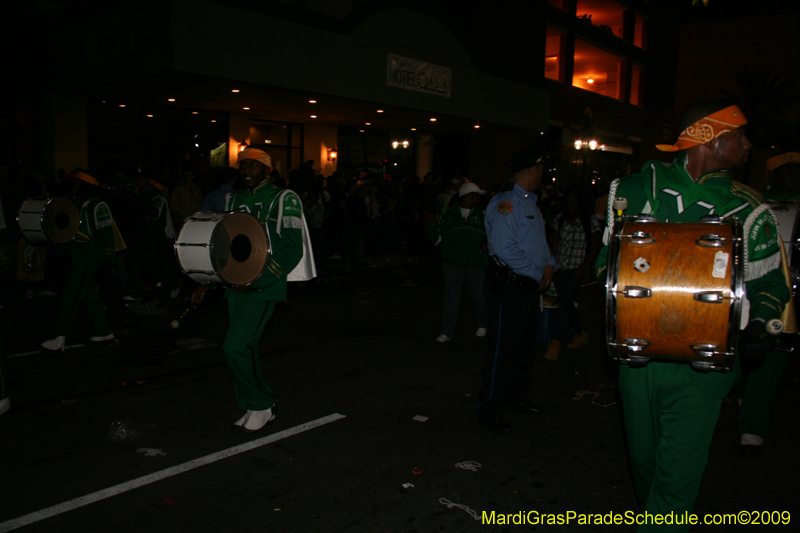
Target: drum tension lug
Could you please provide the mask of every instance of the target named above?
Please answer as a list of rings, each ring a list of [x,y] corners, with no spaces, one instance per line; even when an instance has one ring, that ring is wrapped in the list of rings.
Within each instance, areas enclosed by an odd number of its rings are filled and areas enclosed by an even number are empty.
[[[716,355],[720,355],[722,354],[716,350],[718,350],[718,346],[714,344],[702,343],[692,344],[691,347],[696,354],[701,357],[712,358]]]
[[[646,339],[630,338],[624,338],[622,343],[609,343],[609,345],[618,347],[622,347],[626,348],[632,352],[637,352],[641,351],[650,345],[650,341]]]
[[[615,235],[618,239],[626,238],[630,239],[630,242],[634,244],[651,244],[655,242],[655,238],[649,233],[640,231],[636,231],[631,234],[619,234]]]
[[[705,303],[722,303],[725,299],[732,300],[736,300],[739,298],[735,296],[731,297],[725,297],[722,291],[700,291],[693,294],[694,300]]]
[[[652,289],[648,288],[636,286],[626,286],[625,291],[615,291],[625,295],[625,297],[632,298],[647,298],[652,296]]]

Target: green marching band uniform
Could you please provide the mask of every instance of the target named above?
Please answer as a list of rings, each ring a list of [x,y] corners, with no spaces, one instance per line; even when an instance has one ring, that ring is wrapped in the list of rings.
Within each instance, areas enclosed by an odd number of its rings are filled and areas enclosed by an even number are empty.
[[[264,327],[274,311],[276,303],[287,299],[287,275],[296,267],[303,257],[303,224],[301,200],[294,192],[279,188],[268,180],[253,188],[252,194],[245,188],[226,197],[226,211],[244,210],[257,217],[266,227],[270,241],[271,253],[262,275],[243,293],[227,289],[225,294],[229,307],[230,326],[224,341],[223,348],[228,365],[233,377],[237,406],[243,410],[259,411],[269,409],[275,402],[274,393],[262,377],[259,353],[259,344]]]
[[[623,402],[624,420],[637,499],[645,512],[657,514],[692,512],[708,457],[709,448],[724,397],[730,392],[740,374],[739,357],[731,373],[695,371],[689,363],[652,360],[642,367],[620,364],[619,387]],[[695,223],[704,215],[734,217],[743,223],[745,300],[742,310],[743,325],[754,319],[768,320],[780,317],[790,297],[790,291],[781,268],[781,250],[776,221],[758,193],[731,179],[728,172],[705,173],[695,183],[685,169],[685,154],[681,154],[670,164],[654,161],[647,162],[640,173],[613,181],[609,194],[608,225],[613,228],[614,198],[627,198],[626,215],[651,214],[660,222]],[[598,279],[605,279],[609,248],[605,245],[596,262]],[[665,526],[652,526],[660,532]]]
[[[126,291],[128,296],[137,299],[142,298],[142,268],[146,269],[162,286],[166,291],[170,292],[177,288],[177,280],[165,267],[163,259],[169,212],[166,199],[158,193],[150,192],[142,195],[142,199],[145,205],[147,220],[145,230],[139,239],[128,245],[128,260],[126,272]]]
[[[61,298],[61,304],[55,336],[66,336],[70,334],[79,303],[85,304],[93,328],[93,336],[100,337],[112,334],[112,329],[104,309],[97,282],[97,276],[105,263],[116,264],[115,246],[112,215],[107,204],[94,197],[84,199],[72,199],[80,213],[80,223],[78,232],[74,239],[65,245],[70,258],[70,267]]]

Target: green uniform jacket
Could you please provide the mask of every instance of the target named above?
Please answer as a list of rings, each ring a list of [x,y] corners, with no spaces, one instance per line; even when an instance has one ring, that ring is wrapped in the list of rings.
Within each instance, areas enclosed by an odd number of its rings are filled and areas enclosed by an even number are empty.
[[[685,159],[681,154],[670,164],[654,161],[647,162],[641,172],[621,179],[609,195],[609,209],[616,198],[626,198],[628,202],[625,215],[652,214],[661,222],[676,222],[689,223],[698,222],[701,217],[710,214],[735,217],[742,222],[745,245],[745,292],[750,303],[749,320],[757,318],[767,320],[779,317],[791,295],[780,268],[779,235],[776,222],[769,209],[764,210],[754,219],[747,219],[762,202],[761,196],[753,190],[731,179],[728,172],[707,173],[694,182],[685,170]],[[695,383],[708,398],[721,397],[730,390],[738,374],[738,360],[736,371],[728,373],[711,372],[706,374],[692,370],[690,365],[685,365]],[[604,280],[608,259],[608,246],[604,246],[596,262],[596,270],[599,280]],[[620,371],[636,370],[624,368]]]
[[[486,232],[484,222],[485,215],[483,210],[479,208],[472,209],[467,217],[463,217],[460,206],[456,203],[440,214],[438,226],[434,228],[431,221],[425,226],[425,234],[434,244],[441,245],[441,256],[444,261],[459,266],[465,266],[477,268],[486,268],[488,264],[488,252],[486,246]]]
[[[80,222],[77,235],[68,245],[70,252],[85,255],[91,267],[100,268],[103,262],[116,263],[114,236],[112,225],[112,216],[107,204],[96,198],[81,199],[72,198],[80,213]]]
[[[152,240],[161,244],[166,238],[166,229],[168,208],[166,199],[159,194],[153,193],[146,193],[141,197],[145,206],[147,218],[146,228],[144,234],[143,239]]]
[[[278,202],[278,196],[285,191],[268,180],[254,188],[252,195],[248,189],[243,189],[233,194],[229,194],[226,200],[226,210],[230,211],[243,210],[254,215],[265,224],[270,241],[271,253],[262,275],[250,286],[247,294],[262,300],[285,301],[287,298],[287,276],[303,258],[302,219],[302,204],[300,199],[294,192],[288,191],[284,196],[282,202]]]

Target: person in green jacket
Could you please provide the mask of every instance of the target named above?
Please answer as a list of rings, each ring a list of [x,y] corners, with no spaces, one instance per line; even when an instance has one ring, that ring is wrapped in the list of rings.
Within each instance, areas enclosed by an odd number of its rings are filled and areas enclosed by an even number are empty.
[[[788,365],[793,354],[783,351],[775,350],[769,352],[764,359],[743,365],[741,379],[734,390],[740,407],[738,417],[740,436],[740,449],[743,454],[750,456],[759,455],[763,448],[764,440],[769,431],[771,401],[785,369]],[[768,159],[766,164],[769,187],[764,194],[768,201],[797,203],[800,199],[800,153],[788,152]],[[788,223],[782,236],[784,242],[791,241],[794,227]],[[796,323],[793,329],[790,324],[784,324],[784,333],[797,333]],[[794,299],[795,311],[799,305],[796,293]],[[791,255],[792,249],[787,246],[786,253]]]
[[[448,208],[437,218],[432,219],[425,228],[425,234],[434,244],[441,246],[442,268],[445,285],[445,292],[441,331],[436,341],[442,343],[450,341],[454,336],[462,286],[465,285],[473,304],[474,313],[478,326],[475,336],[482,337],[486,336],[485,306],[483,291],[483,285],[485,273],[488,263],[488,253],[484,220],[484,212],[479,206],[480,196],[486,193],[473,183],[467,182],[458,188],[458,201]]]
[[[678,124],[682,131],[675,145],[658,145],[664,151],[681,151],[670,165],[655,160],[647,162],[641,172],[612,182],[607,208],[609,227],[613,226],[616,198],[628,199],[624,215],[651,214],[660,222],[695,223],[707,214],[738,218],[744,225],[744,282],[749,311],[741,313],[746,326],[740,337],[735,368],[730,372],[700,372],[684,361],[651,360],[644,366],[621,364],[619,372],[619,388],[623,405],[623,415],[636,496],[644,512],[663,516],[673,512],[678,519],[670,525],[641,524],[638,531],[689,531],[685,516],[693,510],[708,457],[709,448],[724,397],[729,393],[739,375],[739,359],[763,357],[771,345],[765,330],[766,322],[781,315],[791,295],[781,269],[781,254],[776,220],[757,192],[731,179],[729,171],[741,168],[747,160],[751,145],[744,132],[746,118],[739,108],[719,101],[700,101],[687,108]],[[606,246],[596,261],[598,280],[605,280],[609,258]]]
[[[128,301],[141,300],[143,295],[142,284],[142,275],[144,271],[148,272],[155,280],[161,284],[162,289],[169,293],[170,299],[178,296],[179,290],[174,273],[165,263],[165,246],[167,238],[167,228],[172,224],[166,199],[163,195],[164,186],[154,179],[141,178],[139,195],[145,207],[146,221],[145,231],[135,242],[128,243],[125,286],[127,294],[122,299]]]
[[[271,254],[260,277],[249,286],[225,289],[225,297],[228,301],[230,325],[222,347],[233,379],[236,404],[245,414],[233,424],[232,431],[242,433],[254,433],[274,420],[275,394],[262,377],[259,347],[264,327],[274,311],[276,303],[287,299],[287,276],[303,258],[303,221],[302,202],[296,194],[276,186],[269,178],[272,169],[270,156],[260,148],[248,147],[239,154],[239,169],[245,188],[227,196],[226,211],[244,210],[258,218],[265,226],[270,240]],[[198,286],[192,296],[192,303],[200,303],[206,291],[207,286]]]
[[[70,267],[61,296],[61,304],[54,338],[41,343],[42,348],[53,351],[64,351],[66,336],[70,334],[76,313],[80,303],[85,306],[93,327],[93,335],[89,340],[93,342],[102,342],[114,340],[114,335],[101,296],[97,280],[98,275],[105,263],[116,264],[116,251],[113,226],[113,219],[108,205],[95,196],[99,191],[99,184],[95,178],[81,171],[77,171],[73,184],[73,200],[80,213],[80,224],[75,238],[64,246],[70,257]]]

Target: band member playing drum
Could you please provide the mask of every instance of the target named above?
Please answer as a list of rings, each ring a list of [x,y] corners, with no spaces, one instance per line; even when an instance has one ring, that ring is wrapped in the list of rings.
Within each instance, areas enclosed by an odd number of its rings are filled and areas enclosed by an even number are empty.
[[[97,276],[105,263],[116,264],[115,246],[112,216],[106,203],[99,200],[96,196],[99,191],[99,184],[95,178],[83,172],[77,171],[73,183],[74,202],[80,212],[80,226],[74,239],[65,245],[70,258],[69,272],[61,296],[61,305],[54,338],[41,343],[42,348],[54,351],[64,350],[66,335],[70,334],[78,305],[83,302],[92,323],[93,335],[89,341],[100,342],[115,339],[98,289]]]
[[[232,431],[250,433],[260,430],[274,419],[275,394],[262,378],[259,350],[259,344],[264,327],[274,311],[276,303],[287,299],[287,276],[303,258],[302,205],[296,194],[278,187],[269,180],[271,169],[271,157],[260,148],[248,147],[239,154],[239,169],[246,188],[228,196],[226,210],[246,210],[265,224],[271,245],[271,254],[260,277],[252,285],[225,290],[229,308],[230,325],[222,347],[233,378],[236,403],[246,413],[233,424]],[[192,295],[192,303],[199,303],[206,291],[206,286],[199,286]]]
[[[747,362],[742,368],[742,376],[735,390],[740,406],[738,419],[740,436],[740,449],[744,455],[758,455],[762,451],[765,438],[769,430],[771,400],[784,371],[790,361],[791,354],[784,351],[775,350],[769,352],[762,361]],[[766,166],[769,188],[764,194],[768,201],[785,202],[770,205],[778,220],[781,237],[785,244],[788,258],[795,268],[798,257],[791,244],[798,236],[800,216],[797,203],[800,199],[800,153],[790,152],[777,155],[767,160]],[[798,305],[798,294],[793,294],[795,312]],[[797,327],[792,331],[788,325],[784,330],[785,333],[796,333]]]
[[[616,199],[628,199],[623,215],[651,214],[658,222],[697,223],[705,214],[736,218],[743,222],[746,300],[742,314],[746,327],[740,336],[738,356],[746,358],[763,356],[772,345],[765,332],[765,322],[779,317],[790,297],[790,290],[781,271],[781,253],[775,219],[755,191],[731,179],[730,171],[740,169],[747,161],[751,145],[745,134],[746,118],[737,106],[717,101],[701,101],[689,106],[678,123],[681,133],[675,145],[658,145],[659,149],[678,153],[670,165],[655,160],[647,162],[641,172],[615,181],[610,188],[608,208],[609,227],[624,205]],[[643,365],[624,364],[620,366],[619,385],[623,403],[625,427],[636,494],[643,511],[656,514],[692,512],[707,461],[709,448],[723,398],[731,389],[739,373],[739,357],[732,372],[704,372],[693,368],[687,361],[652,360]],[[598,279],[605,279],[609,257],[607,245],[596,260]],[[641,525],[638,531],[688,531],[688,524],[667,526]],[[664,309],[661,313],[678,313],[677,309]]]

